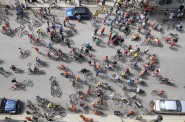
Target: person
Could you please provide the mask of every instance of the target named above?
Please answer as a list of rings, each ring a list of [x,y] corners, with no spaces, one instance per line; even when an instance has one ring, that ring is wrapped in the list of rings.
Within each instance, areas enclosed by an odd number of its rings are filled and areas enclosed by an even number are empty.
[[[47,48],[52,49],[53,48],[51,43],[48,43],[48,44]]]
[[[140,93],[141,89],[142,88],[138,87],[136,89],[136,93]]]
[[[175,41],[172,41],[170,44],[169,48],[171,48],[175,45]]]
[[[182,23],[179,23],[176,27],[177,30],[181,31],[182,29]]]
[[[139,38],[139,34],[137,33],[136,32],[133,36],[134,39],[138,39]]]
[[[78,108],[74,105],[71,105],[71,109],[72,111],[76,111],[77,109]]]
[[[140,47],[137,45],[136,44],[135,51],[135,52],[139,52],[140,51]]]
[[[105,30],[105,28],[104,26],[101,30],[101,35],[103,35]]]
[[[37,53],[40,54],[39,48],[35,47],[31,47],[34,48]]]
[[[144,53],[147,54],[149,51],[149,47],[147,47],[144,49]]]
[[[24,55],[25,53],[24,49],[20,48],[18,48],[19,51],[21,55]]]
[[[13,86],[12,87],[16,89],[18,87],[18,83],[16,79],[17,78],[13,78],[12,80]]]
[[[67,79],[69,74],[67,70],[64,71],[64,75]]]
[[[148,36],[146,39],[147,43],[151,43],[152,39],[151,36]]]
[[[139,73],[139,77],[142,77],[146,72],[147,74],[147,69],[145,68],[144,70]]]
[[[104,61],[107,62],[109,61],[108,56],[105,56]]]
[[[154,72],[154,75],[157,76],[159,75],[160,69],[156,69]]]
[[[137,82],[140,84],[144,82],[142,78],[138,77],[137,79],[136,77]]]
[[[133,111],[129,111],[127,114],[127,116],[135,115],[135,112]]]
[[[11,65],[10,67],[13,71],[17,71],[15,70],[17,69],[15,65]]]
[[[86,74],[89,70],[85,69],[87,68],[82,68],[84,69],[80,69],[82,70],[80,71],[82,74]]]
[[[139,57],[138,52],[135,52],[134,55],[134,59],[137,59]]]
[[[155,41],[156,44],[160,44],[161,42],[162,41],[158,38],[156,38]]]
[[[152,54],[150,58],[151,62],[153,60],[155,60],[156,56],[155,54]]]
[[[43,34],[42,29],[40,28],[38,28],[37,33],[39,34]]]
[[[179,7],[178,12],[182,11],[184,8],[184,4],[181,4]]]
[[[165,40],[166,40],[167,43],[170,41],[171,37],[172,36],[168,35]]]
[[[116,52],[118,56],[121,56],[122,54],[121,49],[117,49],[117,52]]]
[[[130,71],[128,67],[126,67],[125,72],[126,75],[129,75],[130,73]]]
[[[78,22],[82,22],[81,15],[79,13],[77,16]]]

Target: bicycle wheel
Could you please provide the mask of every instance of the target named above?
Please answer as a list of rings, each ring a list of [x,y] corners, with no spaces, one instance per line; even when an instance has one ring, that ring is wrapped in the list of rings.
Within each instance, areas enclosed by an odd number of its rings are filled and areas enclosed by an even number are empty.
[[[20,55],[19,58],[22,59],[24,58],[24,55]]]
[[[59,116],[60,114],[63,118],[64,117],[66,116],[66,112],[59,112]]]
[[[114,105],[118,105],[119,104],[119,100],[113,100]]]
[[[141,42],[140,45],[142,46],[146,45],[146,42]]]
[[[154,90],[150,93],[154,96],[158,95],[157,94],[157,90]]]
[[[27,86],[33,87],[34,85],[34,83],[32,81],[28,80]]]
[[[30,50],[26,50],[25,53],[25,54],[29,55],[27,54],[30,54]]]

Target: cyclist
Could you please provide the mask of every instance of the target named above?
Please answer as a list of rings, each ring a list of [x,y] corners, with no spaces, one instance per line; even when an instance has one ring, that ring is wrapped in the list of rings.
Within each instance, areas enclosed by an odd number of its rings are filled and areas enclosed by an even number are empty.
[[[133,39],[139,39],[139,35],[140,34],[136,33],[133,35]]]
[[[18,83],[16,79],[17,78],[13,78],[12,80],[13,86],[12,87],[16,89],[18,87]]]
[[[49,59],[50,58],[52,57],[49,51],[48,53],[47,51],[46,55]]]
[[[15,65],[11,65],[10,67],[13,71],[17,71],[15,70],[17,69]]]
[[[156,56],[154,53],[150,58],[151,62],[153,60],[155,60]]]
[[[149,47],[146,47],[144,51],[145,54],[149,52]]]
[[[54,104],[51,103],[51,102],[46,106],[49,108],[54,108]]]
[[[121,56],[122,54],[121,49],[117,49],[117,52],[116,52],[118,56]]]
[[[47,48],[52,49],[53,48],[51,43],[49,43],[47,47]]]
[[[37,29],[37,34],[40,34],[38,35],[43,34],[42,29],[40,28]]]
[[[182,29],[182,23],[179,23],[176,27],[177,30],[181,31]]]
[[[109,61],[108,56],[105,56],[104,61],[104,62],[108,62]]]
[[[71,105],[71,109],[72,111],[76,111],[77,109],[78,108],[74,105]]]
[[[144,70],[139,73],[139,77],[142,77],[146,72],[147,74],[147,69],[145,68]]]
[[[127,114],[127,116],[135,115],[136,113],[133,111],[129,111]]]
[[[130,51],[132,49],[132,45],[129,45],[128,50]]]
[[[24,55],[25,53],[24,49],[20,48],[18,48],[21,55]]]
[[[135,51],[135,52],[139,52],[140,50],[139,46],[137,45],[136,44]]]
[[[138,58],[138,52],[135,52],[134,55],[134,59]]]
[[[173,41],[170,43],[170,47],[168,48],[172,48],[175,44],[175,41]]]
[[[69,74],[67,70],[64,71],[64,75],[67,79]]]
[[[161,44],[161,39],[157,38],[155,40],[156,44],[159,44],[157,45]]]
[[[151,36],[148,36],[146,39],[147,43],[151,43],[152,39]]]
[[[154,72],[155,77],[156,76],[159,75],[160,69],[156,69]]]
[[[165,40],[166,40],[167,43],[170,41],[171,37],[172,36],[168,35]]]

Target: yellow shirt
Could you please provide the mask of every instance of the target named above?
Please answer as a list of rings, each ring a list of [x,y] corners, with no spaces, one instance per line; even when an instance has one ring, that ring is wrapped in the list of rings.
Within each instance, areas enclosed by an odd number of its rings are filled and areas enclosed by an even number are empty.
[[[138,57],[138,53],[135,53],[134,56],[134,58],[137,58]]]

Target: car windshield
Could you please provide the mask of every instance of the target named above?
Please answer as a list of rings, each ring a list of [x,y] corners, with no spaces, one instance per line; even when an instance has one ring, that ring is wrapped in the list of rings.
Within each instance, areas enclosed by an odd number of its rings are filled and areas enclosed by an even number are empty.
[[[177,111],[180,112],[182,111],[182,107],[180,101],[178,100],[176,101],[177,105]]]
[[[76,13],[75,12],[75,9],[72,9],[72,14]]]
[[[2,98],[4,99],[1,99],[1,104],[0,102],[1,106],[0,104],[1,109],[3,109],[4,110],[6,102],[6,99]]]
[[[78,8],[75,8],[75,13],[81,14],[82,13],[87,13],[87,9],[85,8],[79,7],[81,8],[76,7]]]
[[[165,110],[165,104],[164,100],[160,100],[159,107],[160,105],[160,108],[162,111]]]

